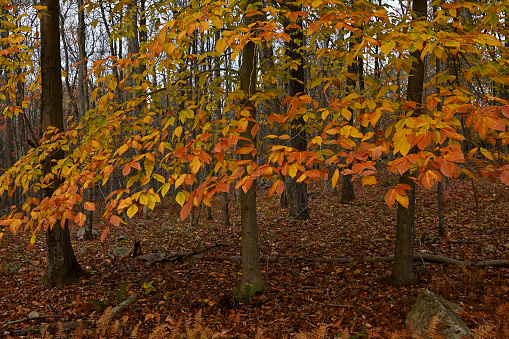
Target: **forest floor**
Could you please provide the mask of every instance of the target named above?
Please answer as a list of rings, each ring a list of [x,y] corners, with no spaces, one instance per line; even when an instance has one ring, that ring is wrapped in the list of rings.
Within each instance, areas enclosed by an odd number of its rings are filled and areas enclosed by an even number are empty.
[[[351,204],[340,204],[339,195],[316,183],[310,186],[310,220],[297,221],[286,218],[287,211],[279,207],[278,197],[267,197],[268,190],[260,190],[258,200],[259,234],[263,276],[268,289],[243,302],[237,300],[232,291],[240,283],[240,262],[206,260],[150,264],[135,258],[112,259],[109,254],[117,246],[132,247],[135,241],[140,241],[143,253],[163,252],[172,254],[186,252],[217,244],[229,244],[202,253],[207,256],[240,256],[240,216],[234,200],[230,197],[231,227],[222,226],[217,205],[213,206],[213,220],[204,220],[202,210],[198,228],[179,221],[179,206],[172,201],[142,218],[136,216],[125,225],[111,229],[105,241],[98,239],[106,224],[100,221],[93,226],[100,232],[93,241],[85,242],[76,236],[77,226],[71,227],[74,249],[79,262],[91,275],[80,280],[79,284],[59,289],[48,289],[38,283],[44,271],[46,256],[43,232],[39,233],[33,250],[27,250],[30,234],[5,234],[0,245],[0,337],[15,336],[14,331],[47,324],[99,320],[104,312],[104,306],[113,305],[135,292],[140,298],[118,316],[122,323],[116,334],[104,337],[127,337],[137,328],[138,337],[147,338],[157,327],[185,335],[186,329],[208,328],[227,338],[292,338],[327,327],[327,338],[404,338],[409,336],[405,331],[404,321],[420,292],[427,289],[463,307],[462,317],[471,329],[485,330],[484,338],[509,338],[509,268],[474,268],[470,266],[414,262],[418,284],[404,288],[391,287],[384,282],[392,268],[392,263],[315,263],[298,260],[280,263],[262,261],[266,256],[316,258],[345,257],[358,258],[388,256],[394,251],[396,212],[384,203],[384,194],[396,178],[388,174],[374,186],[355,186],[357,199]],[[471,181],[465,178],[445,186],[445,218],[448,228],[447,236],[432,245],[418,241],[424,233],[437,234],[438,217],[435,190],[418,189],[416,209],[416,253],[434,254],[472,262],[495,259],[509,259],[509,188],[499,183],[476,182],[478,203],[476,207]],[[31,312],[54,317],[2,327],[6,322],[25,318]],[[42,334],[30,334],[34,338],[40,338]]]

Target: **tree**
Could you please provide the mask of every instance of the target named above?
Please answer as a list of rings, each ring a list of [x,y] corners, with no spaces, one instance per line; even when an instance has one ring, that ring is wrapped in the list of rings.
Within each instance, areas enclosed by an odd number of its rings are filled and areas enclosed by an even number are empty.
[[[292,22],[288,19],[284,19],[285,33],[289,36],[289,40],[285,45],[285,55],[288,59],[289,67],[288,73],[287,92],[289,97],[296,100],[290,100],[290,110],[297,109],[298,103],[298,97],[304,95],[306,86],[304,68],[305,64],[304,51],[304,47],[305,40],[303,32],[303,22],[302,17],[297,17],[296,21]],[[290,217],[300,220],[304,220],[309,219],[309,212],[307,186],[306,182],[297,182],[297,177],[289,177],[285,181],[287,202],[289,210]],[[295,152],[302,152],[307,150],[307,135],[305,127],[305,122],[302,115],[295,115],[291,121],[290,126],[290,139],[289,146],[293,148]],[[302,10],[301,5],[297,5],[290,1],[286,1],[281,4],[288,10],[288,13],[295,13]]]
[[[409,169],[401,175],[399,181],[407,192],[408,200],[408,204],[406,207],[398,201],[397,214],[396,237],[393,271],[387,280],[394,286],[406,286],[416,283],[413,270],[414,236],[415,195],[416,186],[414,181],[411,177],[411,171]],[[423,100],[423,90],[425,73],[424,66],[424,62],[421,56],[421,50],[417,49],[409,55],[412,61],[412,63],[408,78],[407,97],[408,101],[414,103],[415,107],[411,116],[417,118],[420,114],[421,107]],[[420,20],[426,20],[427,0],[413,0],[412,5],[412,9],[415,21]],[[411,155],[417,153],[417,147],[414,146],[410,151]]]
[[[256,199],[257,185],[256,181],[249,177],[247,171],[244,177],[251,182],[240,190],[241,235],[242,237],[242,278],[238,289],[244,293],[255,287],[258,289],[264,286],[264,282],[261,272],[259,247],[258,238],[257,208]],[[245,97],[241,100],[241,105],[242,109],[240,119],[248,121],[244,132],[239,133],[242,139],[239,142],[239,147],[251,148],[253,150],[240,155],[241,160],[251,165],[255,163],[256,137],[257,126],[256,115],[256,108],[252,101],[252,97],[256,92],[257,67],[256,46],[254,41],[250,40],[243,46],[242,63],[239,70],[240,90],[244,92]],[[246,15],[245,22],[247,26],[256,22],[257,16],[250,16]],[[255,5],[254,0],[248,0],[245,7],[246,13],[248,8]]]
[[[41,30],[41,89],[42,99],[41,106],[42,128],[48,131],[46,137],[58,136],[64,129],[64,124],[62,106],[62,86],[61,79],[59,19],[60,9],[58,0],[48,0],[43,3],[47,8],[40,11]],[[47,256],[48,260],[45,273],[41,280],[47,287],[60,287],[78,282],[79,277],[85,275],[85,271],[81,267],[77,261],[71,245],[69,229],[66,222],[61,223],[57,220],[47,228],[46,235]],[[45,155],[44,164],[44,175],[51,181],[44,191],[45,199],[51,200],[54,193],[62,183],[61,178],[52,171],[53,163],[65,158],[63,149],[57,149],[54,153]]]

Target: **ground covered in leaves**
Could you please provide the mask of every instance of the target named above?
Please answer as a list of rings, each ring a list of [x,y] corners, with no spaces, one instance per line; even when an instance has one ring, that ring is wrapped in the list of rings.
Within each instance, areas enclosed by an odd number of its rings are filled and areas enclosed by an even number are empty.
[[[115,336],[128,337],[136,329],[137,336],[143,339],[163,324],[164,331],[184,334],[187,330],[206,327],[226,338],[291,338],[327,327],[327,338],[408,337],[404,329],[404,320],[420,292],[425,288],[463,307],[462,317],[471,329],[484,329],[485,337],[508,338],[509,268],[476,268],[454,265],[414,262],[419,284],[408,288],[395,288],[384,283],[393,265],[389,263],[314,263],[298,260],[282,263],[262,261],[268,256],[309,258],[348,257],[355,258],[387,256],[393,253],[396,215],[384,202],[385,191],[396,179],[387,175],[379,178],[379,185],[367,187],[356,186],[356,200],[351,204],[340,204],[338,194],[317,183],[309,187],[311,220],[296,221],[286,218],[287,211],[279,207],[277,197],[267,197],[267,190],[259,190],[258,207],[259,233],[263,273],[268,289],[244,301],[236,300],[233,290],[240,281],[240,262],[209,260],[151,264],[127,257],[111,259],[110,253],[117,246],[132,247],[135,241],[141,241],[142,253],[163,252],[172,254],[191,251],[218,244],[226,244],[203,253],[207,256],[232,256],[240,254],[240,217],[234,197],[230,196],[231,227],[221,226],[219,210],[214,205],[213,220],[206,220],[202,209],[198,228],[179,221],[179,205],[167,201],[163,208],[135,218],[122,227],[111,229],[105,241],[98,239],[106,224],[98,222],[94,226],[100,233],[89,243],[77,238],[77,225],[71,228],[76,256],[81,264],[91,275],[75,285],[60,289],[48,289],[38,284],[45,267],[44,233],[40,233],[33,251],[27,250],[29,234],[5,234],[0,245],[0,337],[14,336],[17,330],[57,323],[98,320],[109,305],[114,306],[134,292],[140,297],[118,317],[122,320]],[[436,191],[418,190],[416,212],[416,251],[470,261],[507,259],[509,250],[507,227],[509,219],[509,189],[501,184],[476,183],[478,204],[476,208],[471,180],[463,179],[445,186],[445,217],[448,228],[448,236],[435,243],[423,243],[418,240],[426,233],[437,234]],[[7,322],[25,318],[31,312],[55,317],[6,326]],[[28,336],[40,338],[41,333]]]

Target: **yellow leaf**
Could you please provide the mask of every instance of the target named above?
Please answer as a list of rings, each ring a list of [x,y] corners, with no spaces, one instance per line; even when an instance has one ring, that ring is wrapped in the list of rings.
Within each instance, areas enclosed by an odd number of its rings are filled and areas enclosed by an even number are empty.
[[[225,40],[226,39],[219,39],[216,43],[216,44],[215,48],[218,53],[221,54],[224,52],[227,46]]]
[[[199,158],[196,156],[195,156],[190,163],[190,167],[191,173],[196,174],[199,170],[201,166],[201,162]]]
[[[136,204],[132,204],[128,209],[127,211],[127,215],[130,219],[131,218],[138,212],[138,206]]]
[[[409,200],[407,195],[402,195],[397,193],[396,198],[396,199],[403,207],[408,208],[409,204]]]
[[[362,185],[373,185],[377,183],[377,181],[375,177],[373,176],[367,176],[362,178]]]
[[[336,187],[337,181],[339,177],[339,169],[336,169],[332,177],[332,187],[334,188]]]
[[[181,206],[183,206],[186,200],[186,195],[181,191],[177,194],[176,198],[176,202]]]
[[[392,40],[388,42],[383,42],[381,47],[380,49],[385,55],[389,55],[389,54],[396,46],[396,42],[393,40]]]

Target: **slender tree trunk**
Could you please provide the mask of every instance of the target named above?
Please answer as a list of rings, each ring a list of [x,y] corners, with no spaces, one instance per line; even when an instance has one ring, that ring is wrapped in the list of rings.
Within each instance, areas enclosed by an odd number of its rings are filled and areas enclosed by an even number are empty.
[[[79,10],[78,15],[78,50],[80,62],[78,66],[78,82],[77,91],[79,110],[79,118],[84,117],[89,107],[88,90],[88,86],[86,80],[87,71],[86,48],[86,40],[85,34],[86,30],[85,23],[85,14],[82,8],[83,4],[83,0],[78,0],[77,2]],[[93,234],[93,211],[83,210],[86,217],[84,239],[87,240],[92,240]],[[83,188],[83,192],[85,201],[92,201],[92,187]]]
[[[239,289],[245,293],[247,285],[260,287],[265,286],[261,272],[258,236],[257,211],[256,212],[257,202],[256,200],[257,184],[255,180],[246,193],[241,187],[240,192],[241,225],[242,245],[242,277]],[[246,95],[242,102],[242,106],[249,111],[249,119],[247,129],[240,135],[244,138],[239,141],[239,147],[256,147],[256,134],[254,137],[251,132],[256,124],[256,109],[250,98],[256,91],[257,62],[256,53],[256,46],[254,42],[250,41],[243,47],[242,64],[239,71],[240,83],[240,88]],[[251,153],[245,154],[241,154],[241,160],[246,160],[255,162],[255,156]],[[254,16],[246,17],[246,24],[256,21]],[[246,6],[253,5],[253,0],[249,0]]]
[[[355,195],[353,183],[352,179],[354,175],[348,174],[350,175],[342,175],[342,181],[341,196],[340,200],[343,202],[350,202],[355,200]],[[356,77],[358,76],[358,63],[357,65],[358,59],[357,59],[347,68],[349,75],[347,79],[347,86],[349,91],[355,92],[357,81]],[[348,123],[353,126],[354,122],[354,111],[351,109],[349,109],[351,113],[351,117]],[[350,42],[349,49],[351,53],[352,48],[352,44]],[[347,166],[350,170],[352,167],[352,162]]]
[[[221,210],[221,216],[222,224],[225,226],[229,226],[231,225],[229,215],[228,195],[228,193],[224,192],[220,192],[219,194],[220,198]]]
[[[41,3],[48,8],[41,14],[41,66],[42,128],[53,126],[62,132],[64,125],[62,102],[62,90],[60,57],[59,12],[59,0],[46,0]],[[76,259],[71,245],[69,228],[60,226],[58,220],[55,225],[49,226],[46,233],[47,256],[48,260],[46,270],[41,282],[49,287],[60,287],[78,282],[79,277],[85,274]],[[64,155],[63,151],[59,150],[45,160],[44,170],[45,174],[50,173],[52,161],[62,159]],[[60,183],[60,178],[56,178],[45,190],[45,195],[50,198]]]
[[[305,91],[305,78],[304,65],[305,61],[301,49],[303,48],[304,36],[302,28],[286,28],[292,24],[287,18],[285,21],[285,32],[290,35],[290,40],[286,45],[285,55],[291,60],[296,61],[297,65],[289,70],[290,76],[288,83],[288,95],[292,97],[299,94],[303,95]],[[286,191],[286,196],[289,209],[289,216],[296,219],[301,220],[309,219],[309,208],[308,201],[307,184],[304,182],[297,183],[297,178],[288,177],[285,181]],[[302,117],[296,117],[291,123],[290,139],[289,146],[293,148],[297,151],[305,151],[307,148],[307,134],[304,129],[305,122]],[[287,0],[284,5],[292,11],[300,11],[302,6],[296,5]],[[300,18],[296,23],[302,27],[303,23]]]
[[[415,191],[415,183],[411,177],[410,169],[408,170],[400,177],[400,183],[409,185],[411,189],[407,191],[409,202],[408,209],[398,203],[397,217],[396,236],[393,270],[387,281],[394,286],[408,286],[416,283],[413,268],[414,240]],[[421,57],[421,51],[417,50],[410,54],[414,59],[409,75],[407,93],[407,100],[417,103],[417,107],[414,111],[413,116],[419,115],[422,102],[424,78],[424,63]],[[427,8],[427,0],[413,0],[412,9],[414,13],[414,20],[426,18]],[[410,152],[417,152],[416,146]]]

